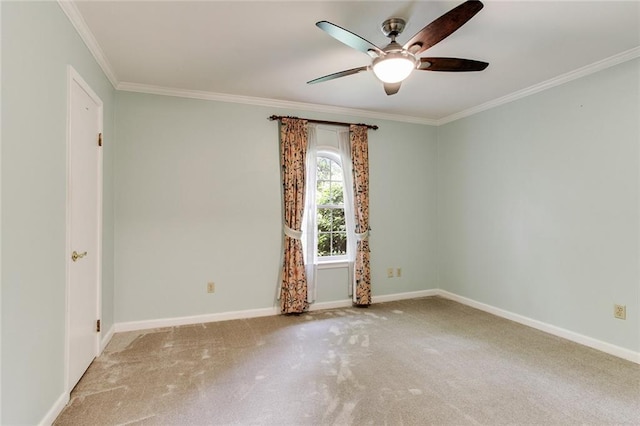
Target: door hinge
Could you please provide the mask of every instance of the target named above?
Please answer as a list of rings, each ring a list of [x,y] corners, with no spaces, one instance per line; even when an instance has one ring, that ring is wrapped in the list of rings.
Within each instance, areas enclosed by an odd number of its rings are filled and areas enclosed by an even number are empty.
[[[98,146],[101,147],[102,147],[103,143],[103,138],[102,133],[99,133],[98,136]]]
[[[101,330],[101,323],[100,319],[98,319],[96,325],[96,332],[100,332]]]

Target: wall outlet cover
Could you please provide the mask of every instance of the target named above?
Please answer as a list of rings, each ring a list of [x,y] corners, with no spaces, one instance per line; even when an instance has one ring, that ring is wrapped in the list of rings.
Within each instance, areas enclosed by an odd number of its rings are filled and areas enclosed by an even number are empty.
[[[625,320],[626,318],[626,305],[621,305],[615,304],[614,307],[614,317],[616,318]]]

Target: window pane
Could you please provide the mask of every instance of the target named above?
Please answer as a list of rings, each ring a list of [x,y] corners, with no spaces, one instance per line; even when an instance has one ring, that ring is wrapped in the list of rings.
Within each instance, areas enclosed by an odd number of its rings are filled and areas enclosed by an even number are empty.
[[[332,233],[332,245],[333,255],[346,255],[347,243],[346,232],[342,232],[338,233]]]
[[[320,179],[317,183],[316,202],[318,205],[329,204],[331,203],[331,183],[328,181],[320,181]]]
[[[331,180],[331,163],[330,165],[331,160],[323,157],[319,157],[317,161],[317,180]]]
[[[345,214],[343,209],[333,209],[332,216],[332,231],[346,232]]]
[[[318,256],[329,256],[331,252],[331,243],[330,234],[326,233],[319,233],[318,236]]]
[[[330,161],[331,173],[331,180],[335,181],[342,182],[343,180],[342,170],[338,163],[334,161]]]
[[[332,209],[320,208],[319,210],[318,208],[317,223],[319,232],[330,232],[332,229],[332,221],[333,223],[332,214]]]
[[[338,162],[328,157],[319,157],[317,163],[316,192],[318,237],[317,256],[322,257],[346,255],[347,241],[344,205],[344,193],[343,172]]]
[[[343,187],[342,182],[333,182],[333,180],[330,184],[330,189],[329,202],[332,204],[342,205],[344,197],[343,192]]]

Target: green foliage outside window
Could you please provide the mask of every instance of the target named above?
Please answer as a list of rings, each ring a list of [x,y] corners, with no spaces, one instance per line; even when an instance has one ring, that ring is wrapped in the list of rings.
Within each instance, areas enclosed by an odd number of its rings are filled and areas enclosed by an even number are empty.
[[[347,242],[345,217],[344,210],[344,198],[342,174],[342,170],[338,163],[326,157],[319,157],[318,160],[316,202],[318,207],[317,213],[318,235],[318,256],[333,256],[346,255]]]

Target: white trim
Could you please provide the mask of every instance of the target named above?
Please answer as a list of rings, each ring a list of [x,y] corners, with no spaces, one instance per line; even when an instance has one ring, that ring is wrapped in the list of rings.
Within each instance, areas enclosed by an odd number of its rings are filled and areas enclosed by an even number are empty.
[[[116,86],[117,90],[122,91],[188,98],[253,105],[278,108],[299,110],[344,115],[350,115],[358,117],[428,125],[436,125],[437,121],[431,119],[384,113],[335,106],[315,104],[297,102],[245,96],[194,90],[180,89],[133,83],[121,82]]]
[[[53,424],[56,419],[64,409],[66,405],[70,400],[70,392],[63,392],[59,397],[46,414],[38,424],[40,426],[49,426]]]
[[[193,316],[177,317],[161,319],[136,321],[118,323],[114,324],[116,333],[121,332],[160,328],[185,325],[189,325],[230,320],[239,319],[244,319],[269,316],[273,316],[279,314],[279,309],[275,307],[270,308],[266,308],[247,310],[226,312]]]
[[[380,303],[426,297],[439,296],[489,313],[548,333],[629,361],[640,364],[640,353],[586,336],[549,324],[482,303],[441,289],[430,289],[417,291],[376,296],[372,296],[372,303]],[[268,316],[278,315],[280,310],[276,307],[228,312],[195,316],[139,321],[120,323],[115,324],[115,332],[121,332],[187,325],[236,319],[245,319]],[[351,307],[353,302],[349,299],[335,301],[315,303],[310,306],[309,311],[317,311],[331,309]]]
[[[587,346],[629,361],[640,364],[640,353],[623,348],[536,320],[463,297],[441,289],[431,289],[411,292],[377,296],[372,296],[373,303],[379,303],[433,296],[438,296],[464,304],[500,317],[514,321],[582,345]],[[269,308],[229,312],[216,314],[143,321],[139,321],[114,324],[106,334],[102,342],[101,352],[108,343],[115,332],[131,331],[228,320],[235,319],[242,319],[278,315],[278,308]],[[39,424],[43,426],[51,425],[69,401],[69,392],[65,392],[58,399]],[[350,299],[312,304],[309,311],[317,311],[329,309],[352,307],[352,303]]]
[[[0,130],[0,212],[2,212],[2,165],[2,133]],[[2,386],[0,385],[0,423],[2,420]],[[0,278],[2,275],[2,244],[0,244]],[[0,53],[0,86],[1,88],[2,76],[2,56]],[[2,102],[0,102],[0,129],[2,129]],[[0,367],[2,364],[1,360],[2,358],[2,340],[0,335]],[[0,214],[0,235],[2,235],[2,214]],[[2,287],[0,284],[0,308],[2,305]],[[2,7],[0,4],[0,25],[2,21]],[[0,368],[0,384],[2,383],[2,368]],[[0,31],[0,46],[2,46],[2,31]],[[0,330],[2,330],[2,315],[0,315]]]
[[[99,353],[99,355],[101,355],[106,347],[108,345],[112,338],[115,332],[115,327],[113,324],[108,331],[104,334],[100,342]]]
[[[621,53],[569,72],[540,83],[499,98],[490,101],[472,108],[459,112],[435,121],[435,125],[438,126],[494,108],[529,96],[537,93],[589,75],[630,60],[640,57],[640,46]]]
[[[70,210],[70,180],[69,176],[70,172],[69,168],[70,164],[70,132],[71,126],[70,122],[72,73],[76,72],[69,64],[67,67],[67,86],[66,90],[67,100],[66,129],[65,141],[66,159],[65,170],[66,174],[65,179],[65,239],[65,318],[64,345],[64,387],[65,391],[70,391],[69,386],[70,340],[69,332],[70,326],[69,310],[70,276],[70,269],[67,256],[71,250],[71,238],[70,225],[71,221]]]
[[[440,295],[440,290],[436,289],[432,289],[430,290],[423,290],[410,292],[390,294],[386,295],[372,296],[372,304],[419,298]],[[310,306],[309,311],[315,311],[340,308],[352,307],[354,302],[350,299],[344,299],[335,301],[315,303]]]
[[[318,269],[320,270],[329,269],[348,268],[350,263],[346,260],[337,260],[335,261],[320,261],[316,263]]]
[[[629,361],[640,364],[640,353],[605,342],[559,327],[537,320],[470,299],[444,290],[437,290],[440,296],[492,314],[507,319],[542,331],[585,346],[604,352]]]
[[[309,306],[309,311],[318,311],[332,309],[351,307],[353,303],[351,299],[344,299],[342,300],[314,303]]]
[[[434,296],[439,296],[519,323],[606,353],[640,364],[640,353],[629,350],[551,325],[516,314],[439,289],[431,289],[418,291],[376,296],[372,297],[373,303],[378,303]],[[111,339],[114,332],[123,332],[203,323],[239,319],[245,319],[278,315],[280,309],[273,307],[268,308],[228,312],[195,316],[117,323],[110,328],[103,340],[103,349]],[[69,401],[69,392],[62,394],[39,424],[44,426],[52,424]],[[311,304],[309,311],[315,311],[351,307],[353,302],[349,299]]]
[[[402,300],[418,298],[426,297],[435,296],[439,295],[439,289],[430,289],[428,290],[424,290],[409,292],[390,294],[386,295],[372,296],[372,303],[381,303]]]
[[[189,90],[125,82],[119,82],[115,72],[73,1],[69,0],[56,0],[113,86],[117,90],[133,92],[235,103],[290,109],[301,109],[309,111],[343,115],[354,115],[359,117],[427,125],[438,126],[511,102],[588,75],[636,58],[640,57],[640,47],[636,47],[626,51],[543,82],[463,111],[438,119],[432,119],[421,117],[417,117],[332,106],[236,95],[194,90]]]
[[[191,316],[126,322],[116,323],[114,327],[116,333],[122,332],[178,326],[185,325],[189,325],[238,319],[246,319],[259,317],[280,315],[279,307],[277,307],[248,310],[234,311],[210,314]],[[438,295],[438,290],[424,290],[419,291],[378,296],[373,296],[373,302],[376,303]],[[351,307],[352,303],[351,299],[345,299],[342,300],[314,303],[310,305],[309,311],[315,311],[338,308]]]
[[[141,93],[237,103],[262,106],[310,111],[344,115],[354,115],[359,117],[427,125],[438,126],[488,110],[589,75],[633,59],[640,57],[640,47],[636,47],[626,51],[540,83],[463,111],[438,119],[433,119],[375,112],[371,111],[331,106],[270,99],[226,94],[202,91],[179,89],[125,82],[121,82],[116,86],[117,90]]]
[[[65,239],[65,337],[64,360],[64,387],[69,394],[72,387],[69,382],[70,342],[69,331],[70,327],[69,306],[70,278],[69,261],[71,251],[70,182],[70,112],[71,104],[70,99],[71,87],[74,82],[88,94],[97,107],[98,115],[98,132],[103,133],[103,123],[104,109],[102,101],[75,69],[71,65],[67,65],[67,100],[66,147],[66,187],[65,218],[66,224]],[[102,149],[98,150],[97,179],[97,226],[96,285],[96,319],[101,318],[102,310],[101,302],[102,298],[102,253],[103,187],[103,156]],[[95,342],[95,357],[101,353],[100,333],[96,333]]]
[[[115,89],[118,85],[118,79],[112,67],[97,41],[85,21],[74,2],[70,0],[57,0],[59,5],[70,21],[100,67]]]

